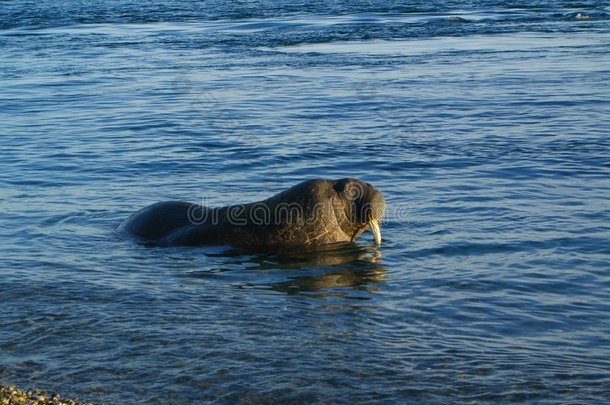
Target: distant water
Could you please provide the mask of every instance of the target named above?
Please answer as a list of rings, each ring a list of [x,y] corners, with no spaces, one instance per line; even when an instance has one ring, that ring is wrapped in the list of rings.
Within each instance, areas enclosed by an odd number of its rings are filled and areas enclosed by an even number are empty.
[[[610,5],[601,1],[308,1],[10,1],[0,1],[0,382],[54,390],[101,404],[240,403],[606,403],[610,395]],[[287,256],[245,254],[220,248],[160,248],[141,245],[114,232],[128,214],[155,201],[178,199],[218,205],[259,200],[308,178],[363,178],[384,191],[388,204],[379,259],[367,232],[353,248]]]

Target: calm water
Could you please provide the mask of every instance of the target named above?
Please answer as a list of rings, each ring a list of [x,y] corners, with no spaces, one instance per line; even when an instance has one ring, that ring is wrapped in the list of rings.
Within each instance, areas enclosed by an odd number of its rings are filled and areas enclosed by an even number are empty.
[[[0,1],[0,382],[39,387],[99,403],[366,403],[460,403],[469,402],[604,403],[610,396],[610,7],[603,1],[429,1],[423,2],[349,1],[165,1],[155,5],[139,1],[11,1]],[[159,200],[179,199],[216,205],[260,200],[308,178],[364,178],[383,191],[389,204],[378,261],[368,232],[353,247],[310,254],[274,255],[246,254],[221,248],[160,248],[143,246],[116,233],[116,226],[133,211]]]

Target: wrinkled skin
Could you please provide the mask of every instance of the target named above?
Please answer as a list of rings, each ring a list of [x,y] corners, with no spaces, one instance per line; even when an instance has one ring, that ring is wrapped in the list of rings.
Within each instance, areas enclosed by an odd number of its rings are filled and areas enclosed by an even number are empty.
[[[368,228],[372,230],[377,245],[381,243],[379,224],[385,205],[382,194],[370,184],[351,178],[336,180],[315,179],[306,181],[263,201],[216,208],[209,208],[185,202],[163,202],[154,204],[133,214],[119,226],[119,230],[128,232],[161,245],[227,245],[251,247],[314,246],[353,241]]]

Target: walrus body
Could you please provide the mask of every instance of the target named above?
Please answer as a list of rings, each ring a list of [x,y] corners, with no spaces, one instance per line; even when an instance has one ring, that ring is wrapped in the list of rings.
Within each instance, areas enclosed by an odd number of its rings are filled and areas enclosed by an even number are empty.
[[[133,214],[120,225],[119,229],[163,245],[227,245],[251,247],[310,246],[353,241],[368,228],[372,230],[377,244],[381,243],[379,223],[385,206],[382,194],[371,185],[356,179],[349,178],[337,180],[316,179],[303,182],[266,200],[254,203],[212,208],[185,202],[160,202],[145,208]]]

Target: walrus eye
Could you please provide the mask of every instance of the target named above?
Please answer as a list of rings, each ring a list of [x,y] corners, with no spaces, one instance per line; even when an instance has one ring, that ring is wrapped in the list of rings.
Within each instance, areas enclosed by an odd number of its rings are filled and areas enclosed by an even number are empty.
[[[345,188],[344,193],[349,200],[355,200],[358,193],[358,191],[356,187],[352,184],[347,184]]]

